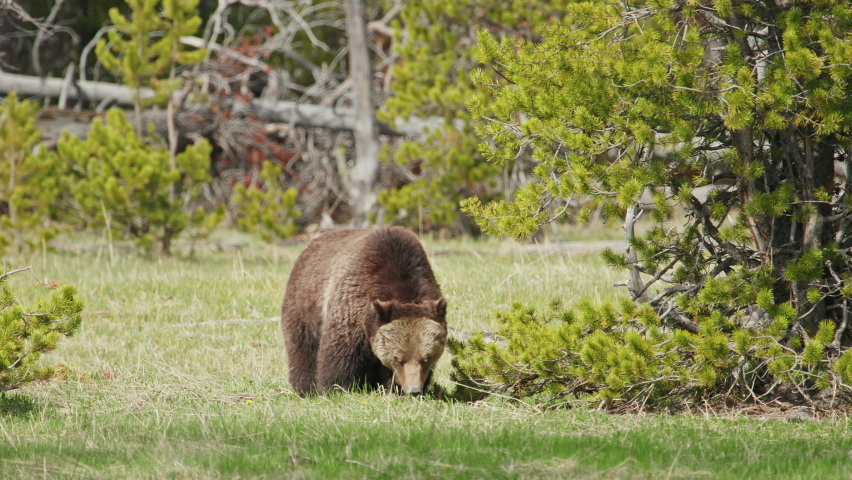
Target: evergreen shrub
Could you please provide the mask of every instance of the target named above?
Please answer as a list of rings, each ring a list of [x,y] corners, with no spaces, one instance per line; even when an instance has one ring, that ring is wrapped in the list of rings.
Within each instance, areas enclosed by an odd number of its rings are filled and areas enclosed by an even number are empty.
[[[680,408],[706,400],[759,401],[774,398],[797,402],[813,401],[823,405],[849,398],[848,391],[833,399],[831,387],[851,388],[852,384],[852,353],[839,349],[835,341],[836,325],[828,320],[822,322],[813,337],[784,342],[784,334],[795,314],[788,304],[772,308],[773,321],[761,325],[748,318],[729,319],[719,313],[699,318],[697,332],[667,327],[650,305],[638,305],[627,298],[616,304],[583,302],[570,311],[557,302],[542,311],[515,302],[510,310],[496,314],[500,324],[496,341],[486,341],[480,332],[467,341],[451,340],[449,346],[454,358],[454,379],[461,384],[459,396],[488,392],[553,406],[577,399],[612,408]]]
[[[43,248],[59,231],[59,212],[54,202],[65,188],[61,164],[56,154],[39,144],[42,132],[34,127],[38,105],[27,100],[19,101],[16,93],[10,93],[0,107],[0,155],[4,159],[0,164],[0,256],[10,246],[20,253],[26,253],[34,249]]]
[[[61,286],[54,282],[41,286],[53,290],[49,296],[40,296],[29,305],[22,304],[8,284],[8,280],[12,275],[31,270],[27,268],[3,271],[0,275],[0,392],[16,389],[30,382],[49,378],[53,372],[53,367],[39,362],[41,354],[53,350],[62,336],[71,336],[80,326],[82,319],[81,314],[83,305],[74,287],[69,285]]]
[[[81,227],[92,229],[105,229],[117,238],[129,237],[133,239],[141,249],[151,252],[156,243],[163,254],[170,255],[171,241],[188,228],[197,228],[201,235],[223,219],[223,208],[209,214],[199,205],[201,185],[210,181],[209,171],[211,147],[205,138],[176,156],[176,169],[171,169],[169,152],[137,136],[122,110],[112,108],[102,120],[96,119],[86,140],[65,133],[57,145],[59,157],[66,167],[70,189],[66,201],[66,207]]]
[[[301,217],[301,213],[296,207],[296,199],[298,192],[295,188],[283,189],[279,180],[281,169],[272,162],[266,161],[263,165],[258,182],[253,181],[247,186],[240,184],[235,185],[231,199],[237,213],[236,225],[239,230],[254,234],[265,241],[270,242],[278,238],[287,238],[298,232],[298,227],[294,222]]]

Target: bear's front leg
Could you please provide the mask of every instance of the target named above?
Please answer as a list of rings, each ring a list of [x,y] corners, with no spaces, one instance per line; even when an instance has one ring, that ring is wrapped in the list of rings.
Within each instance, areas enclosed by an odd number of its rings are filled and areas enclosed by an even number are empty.
[[[359,342],[346,341],[340,336],[330,340],[323,335],[317,358],[317,389],[319,393],[326,393],[332,390],[337,386],[346,391],[355,384],[364,383],[368,376],[367,371],[373,357],[369,346]]]

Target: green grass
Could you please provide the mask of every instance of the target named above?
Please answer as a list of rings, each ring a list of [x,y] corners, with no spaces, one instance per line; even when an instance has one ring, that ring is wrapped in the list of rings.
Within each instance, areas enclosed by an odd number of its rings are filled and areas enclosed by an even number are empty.
[[[852,441],[846,416],[796,423],[736,416],[615,416],[583,407],[547,412],[496,398],[473,405],[354,393],[324,398],[298,399],[286,383],[285,354],[276,318],[290,266],[304,246],[269,247],[254,245],[243,250],[218,252],[201,247],[193,257],[154,261],[96,249],[78,254],[64,252],[40,254],[30,259],[40,280],[60,280],[77,286],[86,303],[83,327],[73,338],[63,340],[45,361],[63,364],[56,379],[24,388],[0,400],[0,478],[16,478],[695,478],[851,478]],[[449,322],[462,329],[494,329],[492,313],[518,300],[542,306],[555,297],[571,302],[584,296],[610,300],[620,293],[611,287],[621,276],[604,268],[595,255],[495,254],[506,244],[494,241],[425,241],[449,305]],[[33,280],[25,274],[13,277],[13,285],[32,294]],[[439,364],[439,382],[447,379],[448,360]]]

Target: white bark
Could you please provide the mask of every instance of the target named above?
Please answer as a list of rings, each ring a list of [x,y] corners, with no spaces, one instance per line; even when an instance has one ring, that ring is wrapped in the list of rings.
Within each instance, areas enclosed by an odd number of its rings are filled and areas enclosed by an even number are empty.
[[[622,227],[625,233],[626,249],[627,260],[629,267],[629,277],[627,283],[627,287],[633,297],[637,297],[633,300],[643,301],[646,300],[646,296],[638,267],[638,256],[631,243],[635,237],[634,228],[635,223],[642,212],[638,205],[634,204],[627,208],[625,218],[625,222]]]
[[[22,97],[39,95],[51,97],[59,97],[62,93],[65,82],[62,78],[43,78],[9,73],[0,71],[0,92],[4,93],[17,92]],[[67,94],[68,98],[78,99],[82,97],[94,101],[99,101],[112,98],[119,104],[128,105],[133,105],[131,90],[125,86],[101,82],[79,81],[68,89]],[[141,89],[141,95],[143,99],[153,96],[153,92],[149,89]]]

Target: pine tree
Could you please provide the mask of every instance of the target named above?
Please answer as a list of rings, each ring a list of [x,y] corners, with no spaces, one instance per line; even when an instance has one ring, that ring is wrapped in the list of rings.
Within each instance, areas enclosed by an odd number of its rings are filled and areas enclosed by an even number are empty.
[[[123,83],[135,91],[134,103],[136,134],[143,135],[141,88],[149,84],[151,78],[163,76],[171,60],[168,53],[170,48],[170,37],[164,36],[151,45],[151,33],[167,30],[169,26],[159,15],[156,9],[161,0],[126,0],[133,13],[130,19],[122,15],[117,8],[110,9],[110,17],[116,29],[108,31],[108,39],[101,39],[96,46],[96,55],[106,69],[120,76]]]
[[[211,226],[222,219],[223,212],[221,208],[212,215],[207,215],[201,207],[193,208],[200,193],[200,185],[210,181],[209,172],[211,145],[204,139],[176,156],[176,169],[171,169],[169,152],[138,137],[123,112],[118,109],[111,109],[103,121],[96,119],[85,141],[65,133],[56,146],[60,159],[68,168],[69,193],[65,198],[66,206],[83,228],[105,228],[120,238],[125,235],[135,239],[140,248],[150,252],[156,242],[165,256],[171,254],[171,241],[188,227]],[[178,198],[172,195],[173,191],[182,192]]]
[[[8,285],[8,280],[12,275],[30,270],[30,267],[0,272],[0,392],[16,389],[30,382],[49,378],[53,371],[53,367],[39,363],[40,355],[55,348],[60,336],[71,336],[81,324],[83,304],[78,298],[75,287],[69,285],[61,286],[50,284],[43,286],[54,290],[49,297],[39,297],[29,306],[22,305]]]
[[[4,105],[0,105],[0,155],[4,160],[0,165],[0,248],[0,254],[12,244],[21,252],[36,247],[42,247],[58,233],[56,222],[58,212],[53,203],[63,188],[62,170],[56,154],[39,145],[42,133],[34,126],[38,105],[26,100],[18,101],[17,94],[13,93],[6,97]]]
[[[484,161],[477,148],[479,141],[465,105],[475,97],[479,102],[489,102],[490,89],[470,80],[469,70],[480,65],[474,58],[475,31],[482,27],[504,35],[537,38],[540,28],[557,18],[564,12],[566,2],[531,1],[512,4],[479,0],[410,2],[403,8],[397,25],[396,52],[403,61],[392,68],[393,96],[389,98],[381,118],[387,121],[413,116],[443,118],[442,124],[436,127],[422,140],[405,141],[383,151],[383,160],[396,162],[418,174],[399,188],[379,193],[379,202],[391,220],[413,226],[421,222],[434,228],[446,228],[459,220],[459,201],[474,195],[485,200],[500,198],[509,190],[509,177],[525,170],[526,156],[522,154],[503,163],[490,164]]]
[[[199,194],[192,191],[197,183],[210,180],[197,169],[202,156],[209,157],[211,147],[204,141],[195,146],[201,150],[186,151],[181,158],[177,153],[177,133],[175,118],[179,100],[174,97],[182,82],[177,77],[178,67],[200,62],[206,54],[206,50],[188,50],[180,41],[180,37],[194,35],[203,22],[197,14],[198,0],[126,0],[131,9],[131,18],[123,16],[116,8],[110,9],[110,17],[116,29],[108,31],[109,41],[103,39],[96,45],[96,54],[107,69],[121,76],[123,83],[137,92],[134,101],[136,135],[143,136],[141,113],[143,105],[167,104],[168,163],[162,166],[158,160],[150,162],[147,167],[162,168],[165,175],[156,175],[149,177],[153,182],[165,181],[167,197],[164,201],[156,200],[158,193],[151,192],[150,201],[161,202],[159,206],[149,205],[135,213],[103,211],[103,217],[108,220],[111,215],[118,214],[119,221],[130,226],[128,233],[139,240],[140,246],[148,249],[155,237],[161,243],[163,253],[169,255],[171,240],[188,226],[205,226],[196,232],[201,235],[222,218],[225,211],[221,207],[214,215],[205,219],[202,211],[198,210],[190,216],[180,208],[171,213],[155,210],[185,205]],[[153,86],[155,96],[144,100],[138,95],[143,86]],[[109,202],[117,202],[120,198],[114,197]],[[128,218],[140,214],[134,221]],[[139,171],[144,177],[147,172]]]
[[[491,162],[502,163],[523,148],[533,150],[535,181],[518,190],[511,201],[485,203],[471,198],[462,204],[488,233],[523,237],[568,210],[561,207],[573,198],[593,198],[603,209],[605,218],[624,217],[629,254],[604,251],[607,262],[630,273],[626,284],[633,300],[652,310],[670,333],[659,339],[648,325],[635,325],[615,339],[593,324],[582,331],[585,367],[575,363],[570,373],[579,379],[594,371],[619,371],[615,363],[632,341],[650,341],[649,358],[666,359],[672,354],[664,345],[675,344],[680,359],[667,367],[631,366],[640,376],[621,374],[584,383],[605,399],[620,399],[675,377],[708,395],[731,391],[757,400],[780,390],[777,385],[791,385],[806,398],[830,386],[848,393],[850,374],[850,307],[852,184],[835,181],[835,161],[852,174],[848,137],[852,131],[850,80],[852,9],[847,2],[819,1],[784,2],[723,0],[703,2],[596,2],[572,4],[562,22],[543,28],[541,43],[480,32],[478,60],[495,68],[497,75],[478,70],[471,78],[493,90],[496,100],[488,103],[472,98],[471,109],[484,139],[480,150]],[[633,225],[641,210],[638,200],[645,189],[654,193],[653,226],[642,236],[633,236]],[[603,317],[630,323],[633,307],[621,306]],[[670,224],[667,214],[677,207],[688,213],[684,224]],[[716,185],[705,201],[694,194],[696,187]],[[541,361],[556,357],[547,352],[533,355]],[[465,369],[474,375],[483,362]]]
[[[188,51],[178,39],[182,36],[190,36],[195,34],[202,22],[197,13],[198,0],[126,0],[132,11],[131,18],[124,17],[117,8],[110,9],[110,18],[116,28],[108,32],[108,39],[101,39],[96,46],[96,55],[106,69],[120,76],[123,83],[135,91],[134,105],[137,136],[144,134],[141,116],[142,104],[168,104],[173,108],[170,98],[181,82],[175,78],[177,66],[195,63],[203,59],[206,54],[205,50]],[[154,86],[155,96],[145,101],[140,97],[141,87]],[[176,144],[175,139],[170,139],[172,145]],[[161,80],[166,74],[169,79]],[[154,37],[155,32],[162,34]],[[175,131],[172,124],[170,131]]]
[[[176,159],[178,142],[175,118],[179,106],[174,94],[182,83],[177,77],[178,66],[192,64],[202,61],[206,54],[206,50],[187,51],[180,41],[180,36],[191,36],[195,34],[202,22],[197,13],[198,0],[163,0],[163,18],[170,25],[164,37],[169,40],[169,76],[167,81],[152,80],[156,88],[156,97],[166,97],[167,106],[168,140],[170,156],[170,166],[172,170],[176,169]],[[173,190],[169,193],[171,201],[180,193]]]

